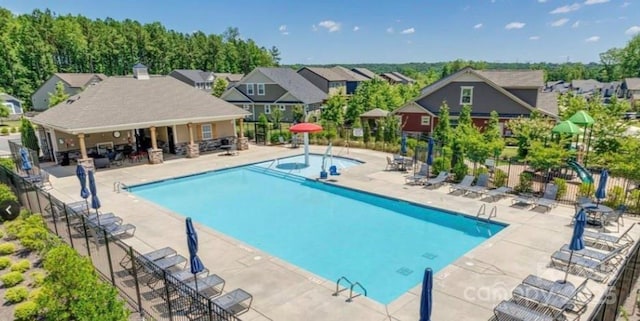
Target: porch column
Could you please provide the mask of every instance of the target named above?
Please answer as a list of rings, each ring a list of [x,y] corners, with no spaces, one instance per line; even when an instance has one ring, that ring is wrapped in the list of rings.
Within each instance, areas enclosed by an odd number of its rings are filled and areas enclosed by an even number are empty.
[[[239,131],[240,129],[239,137],[242,138],[244,137],[244,133],[243,122],[244,124],[243,118],[240,118],[239,121]]]
[[[149,162],[152,164],[159,164],[163,163],[163,154],[161,149],[158,149],[157,142],[157,135],[156,128],[157,127],[154,126],[150,127],[151,137],[152,148],[148,151]]]
[[[243,118],[239,118],[239,128],[240,132],[238,135],[238,140],[236,146],[237,150],[247,150],[248,148],[248,140],[244,135],[244,122]]]
[[[87,152],[85,140],[85,136],[82,132],[82,134],[78,134],[78,138],[81,156],[81,157],[82,158],[78,159],[78,164],[83,166],[87,171],[95,169],[94,168],[94,164],[93,159],[88,157]]]
[[[194,142],[193,128],[193,124],[192,123],[188,123],[187,125],[189,134],[189,144],[187,150],[187,157],[190,158],[194,158],[199,157],[199,145]]]

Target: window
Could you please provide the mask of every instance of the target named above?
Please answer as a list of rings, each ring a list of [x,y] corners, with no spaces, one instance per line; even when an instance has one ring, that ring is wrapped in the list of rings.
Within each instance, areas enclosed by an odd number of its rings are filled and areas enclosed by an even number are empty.
[[[461,93],[460,104],[463,105],[471,105],[473,100],[473,87],[466,86],[462,86],[461,89]]]
[[[249,95],[254,95],[254,84],[251,83],[247,83],[246,86],[246,94]]]
[[[271,105],[265,105],[264,108],[264,113],[267,114],[271,114]]]
[[[280,106],[279,104],[279,108],[281,111],[285,111],[286,110],[286,106],[282,104]]]
[[[213,138],[212,131],[212,125],[210,124],[203,124],[201,127],[202,135],[202,139],[205,140],[209,140]]]
[[[251,105],[247,104],[243,104],[243,109],[247,111],[250,111],[251,107]]]
[[[263,83],[259,83],[258,85],[257,83],[257,94],[260,95],[265,95],[265,85]]]
[[[450,125],[452,128],[457,127],[458,123],[459,116],[450,116]]]
[[[430,116],[421,116],[421,125],[426,126],[430,125]]]

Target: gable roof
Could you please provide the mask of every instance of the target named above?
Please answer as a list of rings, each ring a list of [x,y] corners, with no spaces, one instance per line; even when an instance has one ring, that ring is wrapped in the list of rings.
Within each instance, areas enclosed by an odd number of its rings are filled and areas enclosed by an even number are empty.
[[[91,79],[97,76],[100,80],[104,80],[108,77],[106,75],[99,73],[55,73],[54,75],[56,76],[66,83],[69,87],[76,88],[86,87]]]
[[[640,78],[626,78],[624,81],[628,90],[640,90]]]
[[[552,115],[559,115],[558,98],[557,92],[538,92],[536,103],[536,108],[540,110],[545,113]]]
[[[228,81],[229,82],[237,82],[241,80],[244,76],[244,74],[224,73],[213,73],[214,77],[217,78],[221,77]]]
[[[336,66],[332,68],[331,68],[334,72],[343,76],[346,81],[366,81],[370,79],[366,77],[341,66]]]
[[[352,68],[351,70],[369,79],[373,79],[379,77],[375,73],[370,70],[366,68]]]
[[[380,117],[385,117],[390,113],[389,111],[378,108],[374,108],[374,109],[368,111],[361,114],[360,113],[360,117],[369,117],[373,118]]]
[[[205,72],[201,70],[187,69],[177,69],[171,72],[179,74],[193,82],[196,83],[208,82],[207,78],[212,74],[209,72]]]
[[[325,93],[295,71],[289,68],[279,67],[260,67],[253,70],[247,77],[255,72],[259,72],[280,86],[291,94],[305,104],[321,103],[328,95]]]
[[[499,86],[505,88],[538,88],[544,86],[544,72],[541,70],[475,70],[475,72]]]
[[[317,67],[304,67],[300,70],[306,69],[329,81],[346,81],[345,75],[343,75],[329,68]]]
[[[0,93],[0,101],[6,101],[13,100],[21,103],[23,102],[19,99],[13,96],[6,93]]]
[[[571,81],[571,85],[572,89],[576,90],[578,89],[582,92],[589,92],[594,91],[597,89],[601,89],[603,86],[603,84],[597,80],[591,79],[584,80],[580,79],[576,79]]]
[[[392,74],[399,78],[400,78],[406,81],[407,82],[412,83],[410,82],[415,82],[415,80],[399,72],[392,72]]]
[[[403,79],[399,77],[392,73],[383,73],[382,76],[387,78],[393,81],[398,82],[403,82]]]
[[[164,126],[208,121],[227,120],[241,118],[250,114],[241,108],[226,102],[169,76],[153,76],[146,80],[141,80],[130,77],[110,77],[61,103],[35,116],[33,122],[44,126],[51,127],[71,134],[100,132],[154,126]]]

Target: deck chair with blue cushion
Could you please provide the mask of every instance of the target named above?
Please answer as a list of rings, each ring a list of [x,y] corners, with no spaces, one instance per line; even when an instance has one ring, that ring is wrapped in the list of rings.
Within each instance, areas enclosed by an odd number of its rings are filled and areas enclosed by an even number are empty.
[[[420,170],[416,173],[412,175],[405,177],[405,180],[406,184],[414,185],[418,185],[422,183],[423,180],[427,178],[429,167],[430,166],[425,163],[421,165]]]
[[[555,310],[550,310],[544,307],[525,305],[512,300],[507,302],[506,300],[499,303],[494,309],[494,313],[496,321],[512,321],[516,320],[523,321],[555,321],[566,320],[565,316],[561,311]]]
[[[466,175],[459,184],[452,184],[449,188],[450,193],[452,193],[459,190],[463,191],[463,194],[466,194],[466,191],[470,188],[472,184],[475,179],[475,176],[471,175]]]
[[[475,185],[471,186],[467,188],[463,188],[467,193],[480,194],[487,190],[489,181],[489,176],[487,173],[483,173],[478,176],[478,177]]]
[[[554,252],[551,257],[551,266],[559,269],[563,271],[569,271],[580,276],[592,279],[598,282],[605,282],[611,274],[624,259],[621,259],[623,248],[619,248],[612,251],[600,260],[574,254],[572,256],[570,252],[558,251]]]
[[[591,299],[585,301],[584,296],[584,291],[592,292],[586,288],[588,279],[586,279],[576,288],[572,286],[573,290],[569,293],[559,293],[553,289],[545,289],[525,283],[519,284],[512,292],[513,298],[526,304],[531,303],[557,310],[562,312],[567,311],[571,311],[580,314],[586,309],[586,305]]]
[[[429,178],[425,181],[424,182],[424,187],[436,187],[441,185],[445,183],[449,177],[449,173],[447,171],[443,171],[437,174],[439,175],[433,178]]]
[[[554,184],[549,183],[546,187],[545,191],[542,197],[542,198],[537,199],[535,204],[536,206],[545,207],[547,212],[551,210],[553,208],[557,206],[556,198],[557,196],[558,190],[558,186]]]
[[[585,241],[591,245],[598,248],[613,249],[624,246],[628,245],[634,242],[633,238],[629,234],[629,233],[636,223],[632,223],[622,234],[618,236],[600,232],[594,232],[589,230],[585,230],[583,236]]]

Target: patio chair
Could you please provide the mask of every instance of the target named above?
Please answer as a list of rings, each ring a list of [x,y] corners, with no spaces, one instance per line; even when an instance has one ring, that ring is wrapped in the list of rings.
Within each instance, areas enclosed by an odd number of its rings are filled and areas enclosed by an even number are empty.
[[[561,311],[554,310],[550,311],[544,308],[526,306],[513,301],[501,301],[494,309],[494,314],[497,321],[512,321],[516,320],[523,321],[557,321],[566,319],[564,315]]]
[[[212,302],[216,305],[228,312],[232,313],[234,315],[239,315],[246,312],[250,309],[253,300],[253,296],[244,290],[239,288],[238,288],[220,297],[213,300]]]
[[[429,165],[425,163],[421,165],[420,170],[416,173],[412,175],[405,177],[405,180],[406,184],[412,185],[416,185],[421,184],[422,181],[427,178],[427,176],[429,169]]]
[[[526,208],[531,206],[535,206],[537,199],[534,195],[525,193],[524,194],[520,194],[515,198],[512,201],[512,205],[520,205]]]
[[[616,248],[624,246],[631,244],[634,240],[629,234],[629,233],[636,223],[633,223],[621,235],[617,236],[600,232],[596,232],[585,230],[583,236],[586,242],[591,243],[594,247],[603,248]]]
[[[494,201],[498,198],[506,196],[508,193],[512,191],[512,189],[506,186],[502,186],[495,189],[488,190],[484,193],[489,197],[490,197],[492,201]]]
[[[489,175],[487,173],[483,173],[478,176],[478,177],[475,185],[471,186],[467,188],[463,188],[467,193],[480,194],[487,190],[488,186],[489,179]]]
[[[137,262],[138,266],[144,261],[151,262],[167,257],[176,255],[177,251],[170,247],[165,247],[145,253],[137,257],[135,261]],[[119,263],[120,266],[126,269],[131,269],[132,267],[130,265],[132,261],[130,255],[126,255]]]
[[[466,175],[462,180],[460,183],[451,185],[449,188],[449,192],[452,193],[456,191],[461,190],[462,190],[464,195],[469,187],[470,188],[472,184],[475,179],[475,176],[471,175]]]
[[[600,251],[586,247],[582,250],[573,252],[573,255],[578,255],[586,257],[590,259],[602,261],[606,259],[610,255],[612,251],[616,251],[619,255],[618,255],[617,259],[620,260],[624,259],[624,254],[629,245],[625,245],[608,252]],[[571,251],[568,244],[564,244],[560,250],[564,252],[570,253]]]
[[[123,152],[118,152],[113,159],[112,161],[111,159],[111,165],[118,166],[122,166],[124,161],[125,157]]]
[[[387,156],[386,158],[387,160],[387,164],[385,168],[385,170],[398,170],[399,167],[397,166],[400,165],[391,158],[392,157]]]
[[[558,186],[554,184],[547,184],[545,191],[542,197],[542,198],[537,199],[535,205],[538,206],[547,208],[546,212],[550,211],[553,208],[557,206],[556,198],[557,196],[558,190]]]
[[[619,232],[619,228],[621,224],[624,225],[622,221],[624,212],[626,212],[627,208],[627,207],[623,205],[619,205],[614,212],[608,213],[603,213],[600,217],[600,225],[603,233],[605,229],[605,228],[608,223],[615,223],[616,225],[616,233]]]
[[[585,291],[588,279],[585,279],[579,286],[569,293],[565,295],[531,285],[523,283],[514,288],[512,294],[515,299],[524,301],[525,305],[528,302],[561,311],[571,311],[580,314],[586,309],[586,303],[578,297]]]
[[[441,185],[446,182],[450,174],[446,171],[441,171],[436,177],[431,179],[427,179],[424,183],[425,187],[436,187]]]
[[[610,275],[617,267],[620,261],[618,257],[621,253],[612,251],[602,260],[597,260],[578,255],[574,251],[574,255],[559,250],[553,253],[551,257],[551,266],[560,270],[572,272],[577,275],[592,279],[598,282],[603,282],[607,280]]]

